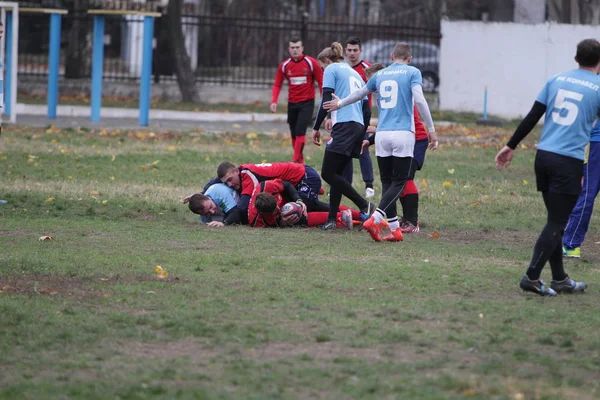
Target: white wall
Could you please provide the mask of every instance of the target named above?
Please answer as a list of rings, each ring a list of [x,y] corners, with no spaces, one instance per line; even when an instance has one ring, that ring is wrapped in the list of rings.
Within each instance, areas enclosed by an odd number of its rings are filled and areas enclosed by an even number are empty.
[[[574,58],[578,41],[588,38],[599,38],[600,30],[593,26],[557,24],[548,23],[533,25],[509,23],[492,23],[461,21],[442,21],[441,29],[442,33],[440,64],[440,84],[439,88],[440,108],[444,110],[463,111],[483,113],[483,105],[484,88],[488,86],[488,113],[508,118],[519,118],[528,112],[547,79],[554,74],[577,68]]]

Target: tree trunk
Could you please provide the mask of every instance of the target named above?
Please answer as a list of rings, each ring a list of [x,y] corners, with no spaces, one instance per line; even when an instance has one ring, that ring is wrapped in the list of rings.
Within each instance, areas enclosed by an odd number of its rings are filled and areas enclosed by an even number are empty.
[[[69,39],[66,53],[65,68],[65,78],[83,78],[89,76],[91,64],[91,42],[88,33],[91,22],[86,12],[87,7],[85,1],[81,0],[75,0],[74,4],[72,24],[68,37]]]
[[[183,0],[169,0],[167,11],[167,24],[169,31],[171,53],[178,84],[183,102],[199,102],[199,96],[196,87],[196,83],[195,76],[191,68],[191,62],[185,46],[185,42],[183,32],[181,19]]]

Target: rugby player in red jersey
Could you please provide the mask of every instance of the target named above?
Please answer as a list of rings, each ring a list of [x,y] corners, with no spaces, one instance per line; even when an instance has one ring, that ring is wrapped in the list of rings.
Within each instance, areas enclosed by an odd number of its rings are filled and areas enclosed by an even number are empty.
[[[304,163],[303,152],[307,127],[312,119],[315,96],[315,83],[317,83],[320,91],[322,87],[323,72],[318,63],[314,58],[303,54],[304,49],[301,39],[297,37],[290,38],[288,49],[290,57],[280,63],[277,69],[272,90],[272,97],[270,109],[274,114],[277,110],[277,103],[283,82],[285,77],[289,85],[288,106],[288,123],[290,128],[293,150],[292,162]]]

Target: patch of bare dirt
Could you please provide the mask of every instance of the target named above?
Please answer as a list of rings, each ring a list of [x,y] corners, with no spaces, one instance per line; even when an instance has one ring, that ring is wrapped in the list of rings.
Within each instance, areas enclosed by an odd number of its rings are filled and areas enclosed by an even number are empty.
[[[0,277],[0,290],[2,293],[23,295],[35,294],[40,295],[54,296],[58,295],[65,296],[73,296],[77,298],[83,298],[98,297],[102,296],[102,292],[94,289],[89,286],[90,280],[76,277],[72,277],[45,275],[10,275]]]
[[[49,275],[9,275],[0,277],[0,293],[20,295],[29,295],[33,294],[51,296],[72,296],[76,298],[81,299],[105,296],[110,289],[110,285],[118,283],[154,282],[158,280],[157,275],[149,274],[147,275],[129,275],[125,276],[117,275],[110,277],[93,277],[87,278]],[[177,283],[182,282],[187,282],[187,280],[181,280],[177,277],[170,276],[159,280],[162,282]],[[93,286],[99,283],[106,284],[106,289],[94,287]]]

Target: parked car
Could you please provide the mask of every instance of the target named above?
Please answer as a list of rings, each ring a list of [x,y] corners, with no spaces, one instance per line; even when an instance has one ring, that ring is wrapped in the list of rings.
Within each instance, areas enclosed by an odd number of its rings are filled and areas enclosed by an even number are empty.
[[[412,48],[413,58],[410,64],[421,71],[423,79],[423,88],[424,92],[434,92],[439,84],[439,59],[440,50],[438,46],[431,44],[414,42],[410,44]],[[362,58],[367,61],[373,63],[380,63],[386,65],[390,63],[390,55],[398,41],[390,40],[383,40],[373,39],[362,44]]]

